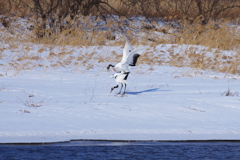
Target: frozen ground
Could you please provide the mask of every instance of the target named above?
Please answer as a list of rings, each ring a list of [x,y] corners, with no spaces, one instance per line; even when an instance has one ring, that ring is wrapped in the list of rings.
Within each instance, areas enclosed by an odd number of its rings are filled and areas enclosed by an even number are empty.
[[[0,94],[0,143],[43,142],[50,142],[65,141],[75,139],[128,140],[240,140],[240,100],[238,91],[240,91],[240,78],[233,75],[230,78],[224,74],[200,71],[196,72],[188,68],[180,68],[165,66],[159,66],[155,65],[146,70],[149,66],[145,64],[139,64],[135,69],[133,67],[129,79],[126,96],[117,95],[117,89],[110,94],[110,88],[115,85],[114,79],[109,79],[112,73],[105,70],[108,63],[97,63],[85,72],[75,71],[61,67],[52,70],[50,69],[43,70],[37,67],[33,69],[22,71],[16,74],[10,68],[6,72],[5,61],[10,61],[10,58],[1,59]],[[225,96],[225,93],[229,88],[233,96]],[[119,47],[118,52],[122,52]]]
[[[240,100],[238,96],[224,96],[222,95],[229,87],[233,92],[239,90],[239,79],[235,80],[231,79],[221,78],[215,79],[210,76],[217,76],[215,75],[190,77],[177,77],[184,70],[165,66],[158,66],[152,73],[144,74],[136,74],[132,73],[129,77],[129,82],[126,95],[122,97],[121,95],[116,95],[117,90],[110,94],[110,89],[115,83],[113,79],[109,79],[110,73],[106,72],[99,72],[97,68],[90,70],[83,74],[79,74],[67,72],[60,69],[48,74],[41,74],[37,70],[27,71],[14,77],[1,77],[0,105],[1,109],[0,128],[0,142],[44,142],[61,141],[73,139],[96,139],[119,140],[198,140],[221,139],[240,139],[240,104]]]

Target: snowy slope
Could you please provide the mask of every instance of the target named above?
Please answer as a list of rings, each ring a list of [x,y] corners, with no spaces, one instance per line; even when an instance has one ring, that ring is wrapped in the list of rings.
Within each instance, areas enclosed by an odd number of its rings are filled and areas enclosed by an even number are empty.
[[[240,81],[239,77],[233,75],[229,78],[224,74],[209,72],[195,72],[191,69],[187,68],[177,68],[175,67],[140,64],[134,68],[129,76],[129,82],[127,88],[127,94],[123,96],[116,94],[118,90],[114,90],[110,95],[110,88],[115,85],[114,79],[109,78],[113,72],[106,71],[107,62],[97,63],[85,72],[78,71],[74,71],[70,68],[59,67],[54,69],[43,69],[36,67],[30,70],[25,70],[15,75],[11,69],[6,69],[6,64],[10,59],[6,51],[7,58],[1,60],[2,65],[0,65],[2,74],[0,80],[0,143],[41,142],[50,142],[65,141],[73,139],[93,139],[116,140],[226,140],[240,140],[240,99],[237,91],[240,91]],[[224,93],[229,89],[235,96],[225,96]],[[117,52],[121,54],[121,48],[117,48]],[[44,63],[40,59],[37,63]]]

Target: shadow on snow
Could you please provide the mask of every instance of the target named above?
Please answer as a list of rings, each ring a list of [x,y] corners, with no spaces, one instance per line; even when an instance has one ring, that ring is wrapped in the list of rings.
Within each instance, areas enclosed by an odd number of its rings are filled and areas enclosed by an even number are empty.
[[[141,91],[133,92],[126,92],[126,94],[135,95],[136,95],[147,92],[154,92],[159,91],[160,88],[152,88],[154,89],[149,89]],[[160,90],[163,91],[172,91],[170,90]]]

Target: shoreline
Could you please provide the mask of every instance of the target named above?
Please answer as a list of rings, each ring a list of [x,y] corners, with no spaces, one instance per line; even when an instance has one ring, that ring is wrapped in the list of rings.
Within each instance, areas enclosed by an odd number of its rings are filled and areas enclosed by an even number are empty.
[[[221,142],[236,143],[240,143],[240,140],[228,139],[221,139],[203,140],[116,140],[98,139],[72,139],[74,140],[65,141],[47,142],[20,142],[14,143],[16,142],[10,143],[1,143],[0,141],[0,146],[9,145],[23,145],[21,146],[28,145],[50,145],[67,143],[78,142],[114,142],[129,143],[133,143],[137,142],[142,143],[155,142],[172,143],[197,143],[214,142]]]

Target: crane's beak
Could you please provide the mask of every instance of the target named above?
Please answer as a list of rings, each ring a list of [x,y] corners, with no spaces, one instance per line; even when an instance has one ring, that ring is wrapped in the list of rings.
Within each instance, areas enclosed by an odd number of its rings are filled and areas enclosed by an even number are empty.
[[[114,87],[112,87],[110,93],[111,94],[114,89]]]

